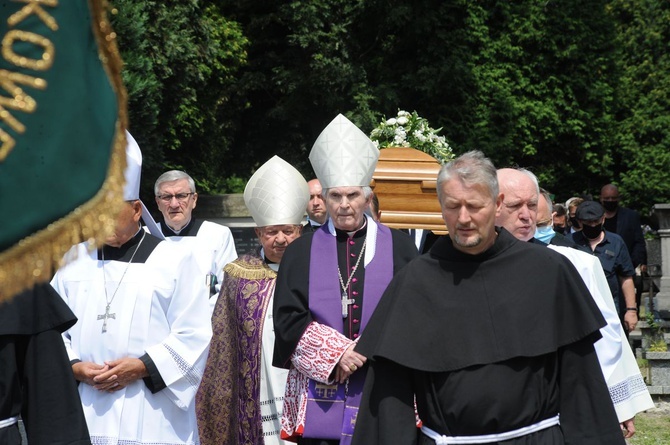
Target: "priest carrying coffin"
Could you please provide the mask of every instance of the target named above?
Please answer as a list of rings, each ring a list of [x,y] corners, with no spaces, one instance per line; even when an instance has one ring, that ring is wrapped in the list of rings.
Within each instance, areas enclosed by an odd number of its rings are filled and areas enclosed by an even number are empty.
[[[317,139],[310,154],[310,161],[322,186],[329,218],[318,230],[304,235],[287,247],[278,275],[274,304],[275,346],[273,365],[289,369],[282,421],[282,437],[304,444],[334,444],[350,442],[366,371],[365,358],[353,350],[384,290],[394,274],[418,254],[408,235],[377,223],[365,213],[371,199],[370,181],[380,153],[369,138],[344,116],[338,115],[324,130]]]
[[[139,197],[141,154],[136,143],[128,133],[127,163],[124,193],[125,205],[118,216],[114,233],[107,240],[102,249],[90,251],[86,243],[75,245],[67,255],[76,255],[76,259],[59,270],[51,283],[78,318],[78,322],[63,335],[75,378],[79,381],[79,392],[93,444],[131,443],[136,444],[198,444],[194,398],[204,369],[211,332],[211,323],[204,322],[209,316],[208,289],[204,287],[197,263],[190,253],[153,235],[162,236]],[[140,216],[144,219],[151,233],[139,227]]]

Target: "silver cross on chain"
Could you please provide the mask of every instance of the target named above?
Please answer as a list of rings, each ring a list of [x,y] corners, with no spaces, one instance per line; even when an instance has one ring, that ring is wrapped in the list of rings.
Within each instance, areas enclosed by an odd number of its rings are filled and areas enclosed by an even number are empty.
[[[341,302],[342,304],[342,317],[347,319],[348,315],[348,306],[355,303],[355,299],[349,299],[346,293],[343,293]]]
[[[107,320],[111,318],[111,319],[115,319],[115,313],[110,313],[110,304],[107,304],[106,307],[105,313],[97,316],[97,320],[104,320],[103,322],[102,329],[102,333],[108,332],[107,331]]]
[[[346,285],[344,284],[341,273],[338,266],[338,276],[340,284],[342,288],[342,295],[341,299],[342,307],[342,317],[347,319],[348,315],[348,306],[355,303],[355,299],[349,299],[347,294],[349,287],[364,254],[367,241],[367,237],[363,243],[362,248],[357,261],[355,265],[352,269],[348,279]]]
[[[133,253],[130,258],[118,283],[111,299],[108,298],[107,293],[107,287],[105,267],[104,247],[101,251],[104,294],[106,302],[106,306],[105,313],[97,316],[97,320],[103,320],[102,333],[107,333],[107,323],[108,319],[115,319],[115,313],[110,313],[110,307],[132,262],[144,239],[147,232],[143,231],[142,236]]]

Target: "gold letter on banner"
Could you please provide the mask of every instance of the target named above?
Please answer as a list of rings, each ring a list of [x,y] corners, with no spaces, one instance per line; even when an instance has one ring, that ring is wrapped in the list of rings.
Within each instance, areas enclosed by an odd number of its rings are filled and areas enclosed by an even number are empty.
[[[0,106],[6,106],[9,108],[28,113],[34,112],[36,107],[36,103],[34,99],[25,93],[17,84],[18,83],[30,86],[37,89],[43,90],[46,88],[47,82],[43,79],[30,76],[5,70],[0,70],[0,88],[8,92],[10,97],[0,96]],[[17,132],[19,130],[13,127]]]
[[[15,26],[29,15],[34,13],[41,19],[43,23],[53,31],[58,30],[58,26],[56,21],[53,17],[43,10],[40,4],[43,4],[50,7],[54,7],[58,6],[58,0],[14,0],[23,3],[28,3],[21,10],[13,14],[9,18],[7,22],[11,27]]]
[[[36,103],[34,99],[26,94],[16,83],[20,83],[31,86],[38,89],[45,89],[47,84],[44,79],[38,78],[18,73],[14,73],[6,70],[0,70],[0,87],[9,93],[10,97],[0,96],[0,121],[4,122],[11,128],[18,133],[25,133],[25,126],[14,117],[5,107],[23,112],[32,113],[36,108]],[[4,160],[15,145],[15,140],[8,134],[0,128],[0,161]]]
[[[34,33],[25,31],[11,30],[5,36],[2,41],[2,55],[7,61],[23,68],[27,68],[40,71],[44,71],[50,68],[53,63],[55,51],[53,44],[49,39]],[[43,49],[42,59],[32,59],[16,54],[13,50],[12,46],[16,40],[30,43],[41,46]]]
[[[15,145],[15,140],[0,127],[0,162],[4,161],[4,160]],[[1,110],[0,114],[2,114]]]

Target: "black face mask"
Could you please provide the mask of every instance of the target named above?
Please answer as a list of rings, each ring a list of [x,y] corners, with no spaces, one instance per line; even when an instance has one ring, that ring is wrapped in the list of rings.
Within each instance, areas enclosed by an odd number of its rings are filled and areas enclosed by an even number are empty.
[[[569,219],[572,227],[573,227],[577,230],[581,228],[579,221],[575,218],[577,217],[570,217]]]
[[[609,211],[611,212],[616,210],[618,206],[619,201],[603,201],[602,204],[605,210]]]
[[[562,226],[556,225],[554,225],[554,231],[557,233],[561,234],[565,234],[565,231],[566,227],[561,225]]]
[[[582,228],[582,232],[587,239],[591,240],[595,239],[601,234],[602,230],[602,224],[599,224],[595,226],[591,226],[584,224]]]

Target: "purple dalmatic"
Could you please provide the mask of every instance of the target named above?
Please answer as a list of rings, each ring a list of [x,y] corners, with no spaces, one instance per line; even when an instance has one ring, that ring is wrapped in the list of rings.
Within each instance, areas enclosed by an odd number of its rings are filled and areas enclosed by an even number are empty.
[[[225,275],[220,296],[212,320],[214,335],[212,339],[206,368],[196,398],[196,409],[201,443],[224,445],[245,443],[258,445],[264,443],[261,409],[262,338],[264,321],[275,289],[276,273],[268,267],[258,253],[255,251],[239,258],[225,267]]]
[[[341,445],[350,443],[359,406],[367,367],[354,373],[345,384],[326,385],[313,380],[309,381],[309,398],[307,404],[304,437],[340,440]],[[338,258],[336,237],[332,235],[326,225],[315,232],[312,242],[309,282],[309,307],[315,321],[344,333],[344,326],[341,290],[338,275]],[[387,226],[377,225],[377,233],[374,258],[365,267],[365,277],[363,287],[362,312],[360,332],[364,329],[393,275],[393,256],[391,231]],[[368,219],[368,225],[375,224]],[[367,231],[375,230],[369,226]],[[370,239],[370,231],[366,236]]]

